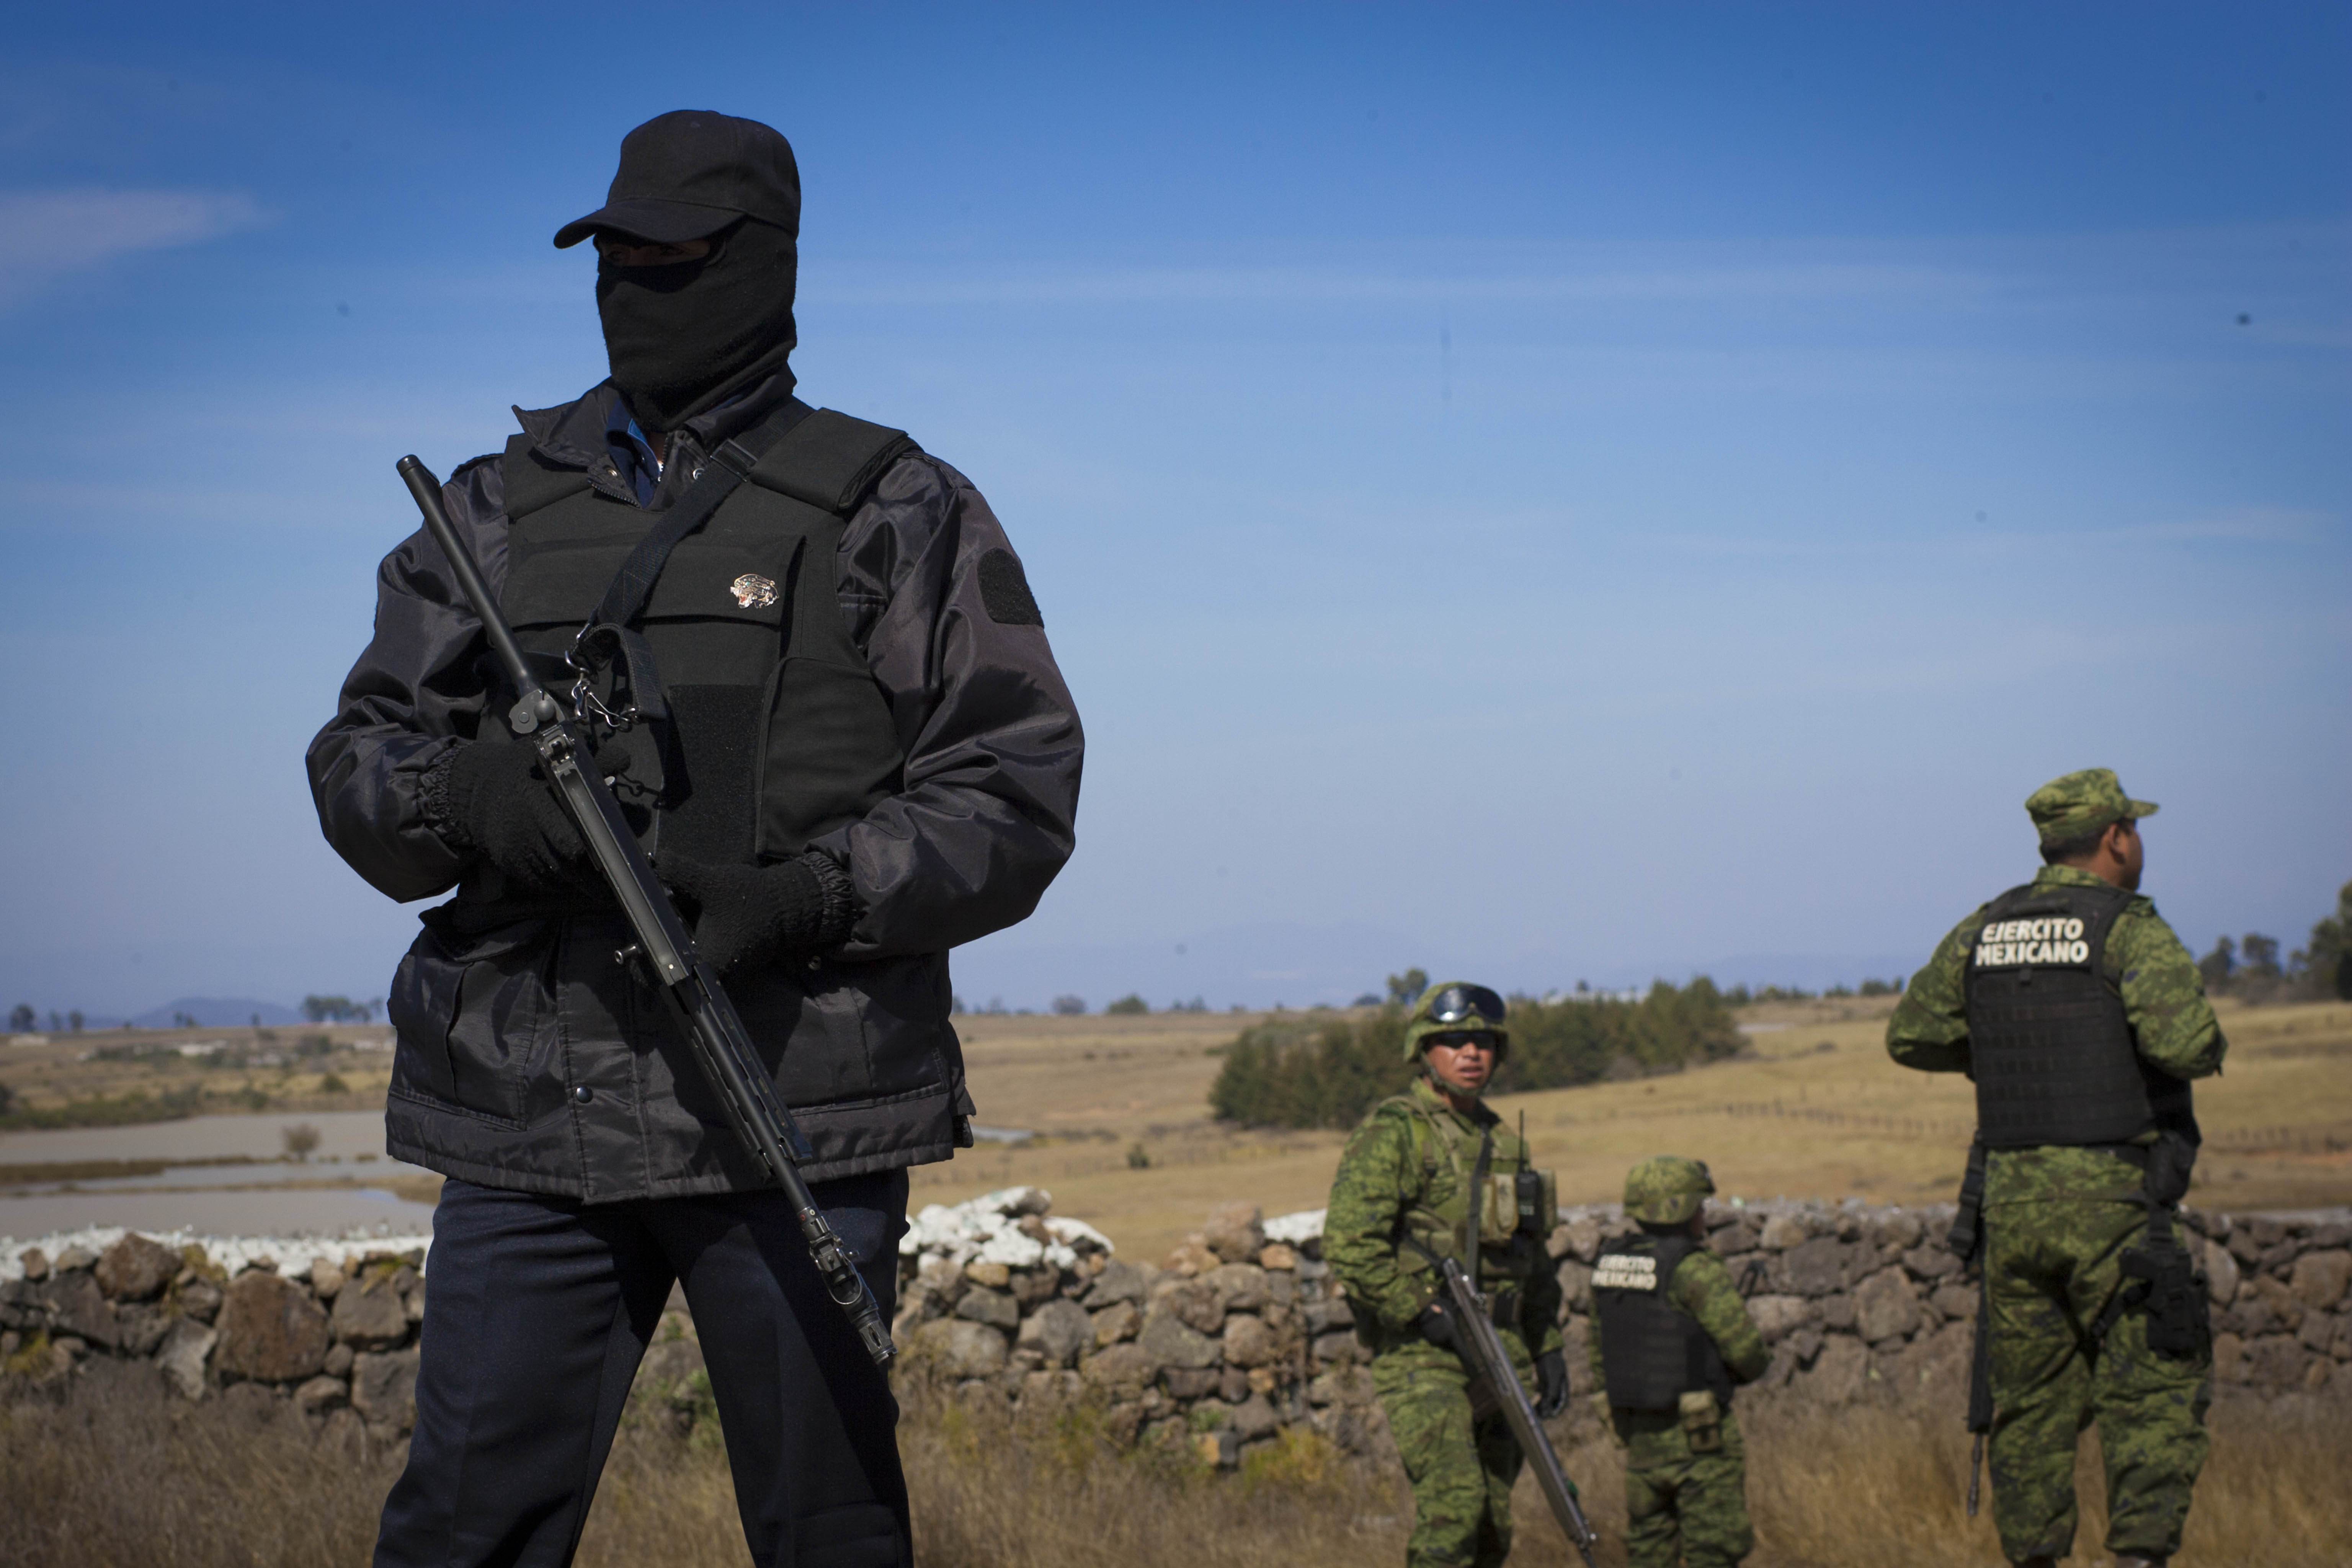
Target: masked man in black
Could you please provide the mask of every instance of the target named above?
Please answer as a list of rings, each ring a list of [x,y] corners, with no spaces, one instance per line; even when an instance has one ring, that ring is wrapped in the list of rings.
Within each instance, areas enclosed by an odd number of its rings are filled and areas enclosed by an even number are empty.
[[[453,473],[443,497],[523,643],[607,737],[596,754],[816,1152],[804,1173],[889,1317],[910,1168],[969,1145],[971,1110],[950,1013],[947,949],[1024,919],[1072,851],[1083,734],[1017,556],[970,481],[896,431],[801,403],[791,369],[800,181],[789,144],[765,124],[681,110],[631,132],[606,205],[558,232],[559,247],[593,238],[611,378],[566,405],[518,415],[522,433]],[[373,886],[404,901],[450,890],[398,969],[389,1007],[399,1034],[387,1112],[389,1152],[441,1173],[409,1463],[385,1505],[377,1564],[563,1563],[571,1557],[640,1357],[676,1281],[691,1306],[756,1563],[898,1565],[910,1557],[890,1392],[821,1286],[791,1213],[740,1147],[629,953],[627,930],[529,749],[508,731],[482,635],[429,536],[418,533],[383,562],[375,631],[307,761],[327,839]],[[731,486],[704,523],[670,541],[662,524],[707,504],[706,476]]]

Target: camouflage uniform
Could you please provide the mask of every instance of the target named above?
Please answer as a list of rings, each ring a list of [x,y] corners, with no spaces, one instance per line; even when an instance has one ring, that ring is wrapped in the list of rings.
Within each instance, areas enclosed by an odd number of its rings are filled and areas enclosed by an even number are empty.
[[[1408,1550],[1409,1568],[1490,1568],[1507,1558],[1512,1538],[1510,1494],[1523,1460],[1499,1411],[1475,1408],[1469,1376],[1457,1352],[1427,1342],[1415,1321],[1438,1295],[1436,1269],[1399,1238],[1412,1234],[1438,1255],[1462,1258],[1460,1240],[1482,1137],[1491,1134],[1490,1174],[1504,1177],[1529,1168],[1527,1146],[1483,1105],[1463,1116],[1423,1078],[1405,1093],[1380,1104],[1351,1136],[1335,1176],[1324,1229],[1323,1250],[1356,1311],[1360,1335],[1372,1351],[1371,1374],[1413,1491],[1416,1513]],[[1500,1337],[1531,1397],[1537,1393],[1534,1360],[1562,1349],[1559,1286],[1543,1249],[1495,1246],[1491,1226],[1482,1233],[1475,1280],[1489,1297],[1517,1291],[1516,1324],[1500,1325]],[[1433,1030],[1416,1024],[1408,1034],[1409,1053]]]
[[[1626,1455],[1627,1545],[1629,1568],[1727,1568],[1740,1562],[1754,1547],[1754,1533],[1745,1503],[1744,1438],[1734,1413],[1727,1406],[1719,1412],[1719,1446],[1695,1452],[1684,1418],[1675,1413],[1612,1409],[1609,1417]],[[1714,1342],[1735,1383],[1749,1383],[1765,1372],[1770,1357],[1727,1267],[1714,1253],[1700,1248],[1685,1256],[1666,1284],[1666,1300],[1675,1310],[1696,1320]],[[1594,1317],[1587,1342],[1589,1363],[1599,1401],[1606,1402],[1602,1339]],[[1627,1185],[1627,1208],[1632,1213],[1652,1196],[1643,1180],[1665,1161],[1651,1161],[1636,1168]],[[1696,1199],[1681,1212],[1685,1220],[1698,1211]]]
[[[2085,1337],[2121,1288],[2120,1255],[2142,1243],[2147,1217],[2141,1169],[2110,1148],[2056,1146],[1987,1150],[1983,1241],[1994,1414],[1989,1446],[1996,1521],[2011,1561],[2064,1557],[2075,1533],[2074,1455],[2081,1428],[2097,1420],[2109,1490],[2108,1551],[2160,1562],[2178,1550],[2194,1482],[2210,1448],[2202,1420],[2210,1396],[2210,1353],[2177,1358],[2149,1352],[2144,1315],[2127,1310],[2116,1320],[2102,1346],[2086,1349]],[[2139,1055],[2165,1074],[2186,1081],[2217,1073],[2227,1047],[2192,957],[2147,898],[2134,897],[2106,936],[2104,978],[2118,994]],[[1949,932],[1906,992],[1888,1025],[1887,1047],[1896,1063],[1927,1071],[1969,1071],[1970,1061],[1963,983],[1984,913],[1981,908]],[[2093,770],[2059,779],[2028,801],[2046,843],[2063,840],[2121,816],[2152,815],[2153,805],[2126,800],[2111,772]],[[2088,871],[2058,864],[2039,871],[2032,886],[2104,886]]]

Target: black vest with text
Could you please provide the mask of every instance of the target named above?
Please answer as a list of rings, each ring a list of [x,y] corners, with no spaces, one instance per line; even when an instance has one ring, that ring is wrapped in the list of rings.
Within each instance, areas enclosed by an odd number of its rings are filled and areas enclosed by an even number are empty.
[[[901,432],[790,402],[736,440],[761,458],[705,524],[674,546],[635,626],[652,651],[670,716],[667,725],[635,727],[616,739],[628,762],[614,789],[653,848],[710,862],[772,862],[797,855],[812,838],[860,818],[898,789],[904,755],[888,702],[841,620],[835,555],[845,524],[891,461],[916,448]],[[552,668],[593,614],[633,548],[661,516],[594,489],[583,470],[549,462],[526,435],[510,438],[502,461],[509,556],[501,605],[527,652],[548,657],[550,689],[567,696]],[[612,767],[614,752],[600,747],[599,763]]]
[[[2190,1113],[2190,1087],[2145,1064],[2137,1050],[2120,995],[2105,977],[2105,946],[2114,922],[2134,895],[2113,886],[2027,886],[2011,889],[1991,902],[1965,970],[1966,1013],[1981,1142],[1992,1148],[2121,1143]]]
[[[1696,1320],[1668,1303],[1667,1288],[1682,1260],[1703,1245],[1685,1235],[1662,1236],[1643,1233],[1608,1243],[1599,1254],[1591,1284],[1608,1401],[1613,1407],[1645,1412],[1675,1411],[1683,1393],[1712,1388],[1720,1403],[1728,1404],[1733,1384],[1717,1345]]]

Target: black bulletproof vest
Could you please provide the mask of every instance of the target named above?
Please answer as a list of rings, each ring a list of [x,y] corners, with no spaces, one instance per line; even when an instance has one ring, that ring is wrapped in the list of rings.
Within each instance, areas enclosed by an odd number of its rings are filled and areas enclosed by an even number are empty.
[[[2146,1065],[2137,1052],[2120,996],[2104,978],[2104,948],[2114,921],[2128,906],[2132,894],[2114,887],[2027,887],[2011,889],[1991,902],[1965,972],[1966,1008],[1980,1138],[1990,1148],[2119,1143],[2190,1112],[2190,1087]]]
[[[736,437],[761,458],[705,524],[674,546],[635,623],[656,659],[671,719],[666,726],[640,726],[620,738],[630,762],[614,790],[663,850],[710,862],[772,861],[796,855],[813,837],[861,817],[898,788],[904,757],[887,700],[841,621],[835,553],[846,521],[894,458],[914,448],[903,434],[824,409],[808,413],[789,403],[767,423]],[[661,515],[593,489],[585,471],[551,463],[521,435],[509,440],[503,460],[509,562],[501,605],[527,652],[552,657],[567,651],[635,546]],[[544,677],[560,697],[571,685]]]
[[[1674,1411],[1683,1393],[1712,1388],[1727,1404],[1732,1384],[1717,1347],[1696,1320],[1669,1305],[1666,1289],[1677,1267],[1702,1244],[1686,1236],[1656,1236],[1644,1233],[1607,1244],[1600,1253],[1591,1284],[1601,1342],[1603,1373],[1610,1405],[1636,1411]]]

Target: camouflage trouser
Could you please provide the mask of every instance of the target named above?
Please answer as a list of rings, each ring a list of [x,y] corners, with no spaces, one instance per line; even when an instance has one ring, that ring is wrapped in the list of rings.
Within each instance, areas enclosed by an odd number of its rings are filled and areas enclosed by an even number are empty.
[[[1495,1568],[1505,1562],[1512,1546],[1511,1492],[1523,1458],[1499,1412],[1475,1420],[1467,1374],[1455,1354],[1433,1346],[1409,1343],[1377,1354],[1371,1365],[1372,1377],[1413,1492],[1416,1516],[1408,1548],[1407,1568]],[[1516,1334],[1503,1338],[1532,1394],[1532,1375]]]
[[[1744,1441],[1735,1415],[1727,1409],[1720,1417],[1721,1448],[1693,1454],[1677,1416],[1619,1415],[1618,1429],[1627,1445],[1626,1495],[1628,1517],[1626,1541],[1630,1568],[1730,1568],[1753,1550],[1754,1535],[1745,1500]]]
[[[1985,1243],[1994,1415],[1989,1447],[1996,1520],[2005,1552],[2013,1563],[2038,1554],[2063,1558],[2071,1549],[2078,1518],[2073,1476],[2078,1435],[2097,1421],[2109,1494],[2108,1552],[2161,1558],[2178,1552],[2193,1485],[2210,1449],[2203,1419],[2210,1395],[2210,1354],[2179,1360],[2148,1351],[2144,1314],[2126,1311],[2093,1354],[2083,1341],[2120,1286],[2119,1256],[2142,1239],[2146,1214],[2137,1203],[2053,1200],[2005,1203],[1988,1211]]]

